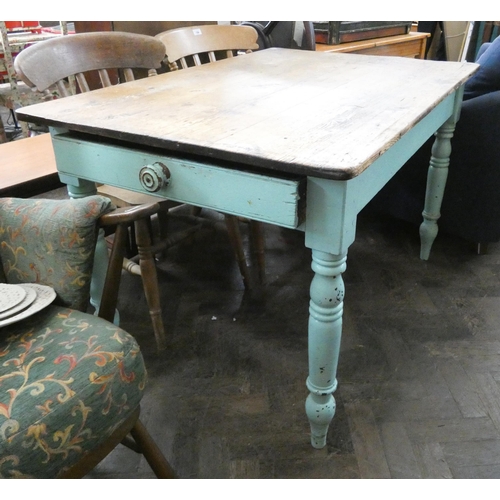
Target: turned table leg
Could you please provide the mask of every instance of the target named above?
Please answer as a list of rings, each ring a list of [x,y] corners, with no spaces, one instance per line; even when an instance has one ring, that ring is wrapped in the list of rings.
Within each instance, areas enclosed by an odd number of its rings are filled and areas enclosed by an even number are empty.
[[[451,141],[455,128],[455,121],[452,116],[437,132],[435,141],[432,150],[428,175],[424,210],[422,214],[424,219],[420,227],[421,249],[420,258],[426,261],[429,257],[431,248],[438,232],[437,220],[439,219],[441,206],[448,173],[448,168],[450,163],[451,145]]]
[[[346,268],[346,254],[340,255],[335,255],[319,251],[312,250],[312,268],[315,273],[310,287],[309,348],[309,376],[307,380],[307,386],[310,392],[306,402],[306,411],[311,427],[311,442],[313,447],[320,448],[325,447],[328,428],[335,413],[335,400],[332,394],[336,390],[337,384],[336,376],[341,338],[344,291],[344,285],[342,274]]]
[[[463,87],[460,87],[455,94],[452,114],[444,124],[440,127],[436,133],[436,138],[432,148],[431,157],[427,180],[427,185],[424,209],[422,214],[424,219],[420,227],[421,249],[420,256],[422,260],[428,260],[432,245],[438,233],[438,228],[437,221],[441,215],[440,213],[450,162],[450,156],[452,149],[451,142],[460,113],[462,103]]]

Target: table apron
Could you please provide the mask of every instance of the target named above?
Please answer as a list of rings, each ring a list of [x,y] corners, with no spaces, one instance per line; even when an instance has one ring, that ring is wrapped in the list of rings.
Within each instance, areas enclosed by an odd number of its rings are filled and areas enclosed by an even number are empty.
[[[146,194],[219,211],[281,226],[295,229],[302,223],[305,216],[305,204],[306,178],[284,178],[225,168],[205,163],[171,157],[166,155],[151,153],[129,147],[82,139],[72,136],[59,129],[51,129],[52,137],[57,166],[61,180],[68,184],[78,183],[80,179],[106,184]],[[154,192],[148,191],[140,181],[140,170],[153,164],[166,166],[170,175],[168,183]]]
[[[450,95],[434,108],[413,127],[404,134],[366,169],[359,176],[343,181],[310,177],[308,181],[307,196],[308,201],[305,228],[306,238],[305,243],[307,247],[339,255],[345,253],[355,238],[355,234],[357,215],[408,160],[457,110],[457,103],[461,102],[461,91]]]

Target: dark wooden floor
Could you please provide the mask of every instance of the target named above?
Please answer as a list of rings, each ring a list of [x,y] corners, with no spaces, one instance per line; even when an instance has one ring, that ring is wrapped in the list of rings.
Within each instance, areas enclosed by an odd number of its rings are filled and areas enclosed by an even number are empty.
[[[267,285],[250,293],[244,290],[224,232],[205,235],[194,244],[171,250],[168,259],[159,264],[164,321],[169,334],[168,350],[157,356],[139,277],[124,275],[120,305],[123,327],[136,336],[143,351],[149,373],[149,383],[143,403],[143,421],[181,478],[500,478],[500,245],[490,245],[489,255],[476,256],[468,243],[440,233],[428,263],[419,259],[418,228],[387,218],[361,213],[356,240],[348,254],[343,340],[338,375],[337,410],[324,450],[312,449],[304,406],[306,396],[308,299],[311,276],[309,251],[303,247],[303,234],[266,225]],[[127,448],[119,447],[92,472],[91,478],[153,478],[146,462]]]

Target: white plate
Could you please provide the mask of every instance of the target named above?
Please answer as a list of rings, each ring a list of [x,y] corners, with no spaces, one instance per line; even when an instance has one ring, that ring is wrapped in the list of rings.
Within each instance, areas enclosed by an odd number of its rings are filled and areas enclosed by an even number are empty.
[[[6,319],[17,314],[30,306],[35,300],[37,296],[37,293],[35,289],[31,287],[23,285],[18,286],[22,287],[26,294],[24,299],[18,304],[1,313],[0,314],[0,320]]]
[[[20,285],[8,284],[0,283],[0,312],[5,311],[17,305],[24,299],[26,295],[26,291]]]
[[[0,327],[2,327],[22,320],[29,317],[37,312],[38,312],[52,303],[56,296],[55,292],[52,287],[36,284],[22,284],[23,287],[33,288],[36,293],[36,297],[33,303],[26,309],[15,315],[0,321]]]

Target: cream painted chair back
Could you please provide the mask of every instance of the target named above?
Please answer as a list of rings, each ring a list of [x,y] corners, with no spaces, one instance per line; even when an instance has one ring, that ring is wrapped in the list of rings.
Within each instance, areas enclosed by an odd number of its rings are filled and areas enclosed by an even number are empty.
[[[165,45],[168,64],[171,70],[180,69],[179,65],[184,69],[193,65],[200,65],[206,62],[214,62],[218,59],[232,57],[242,52],[250,52],[259,48],[257,41],[258,34],[254,28],[248,26],[230,25],[204,25],[202,26],[186,27],[170,30],[157,34],[156,37]]]
[[[110,75],[110,70],[122,70],[125,81],[135,80],[133,69],[143,69],[148,71],[150,75],[155,75],[164,57],[164,48],[154,37],[124,32],[95,32],[75,34],[71,36],[51,39],[28,48],[19,54],[14,61],[16,72],[26,84],[41,92],[45,91],[53,85],[56,85],[61,98],[75,93],[75,89],[67,85],[68,77],[74,76],[81,93],[93,90],[89,84],[87,72],[98,71],[101,86],[106,87],[119,82]]]

